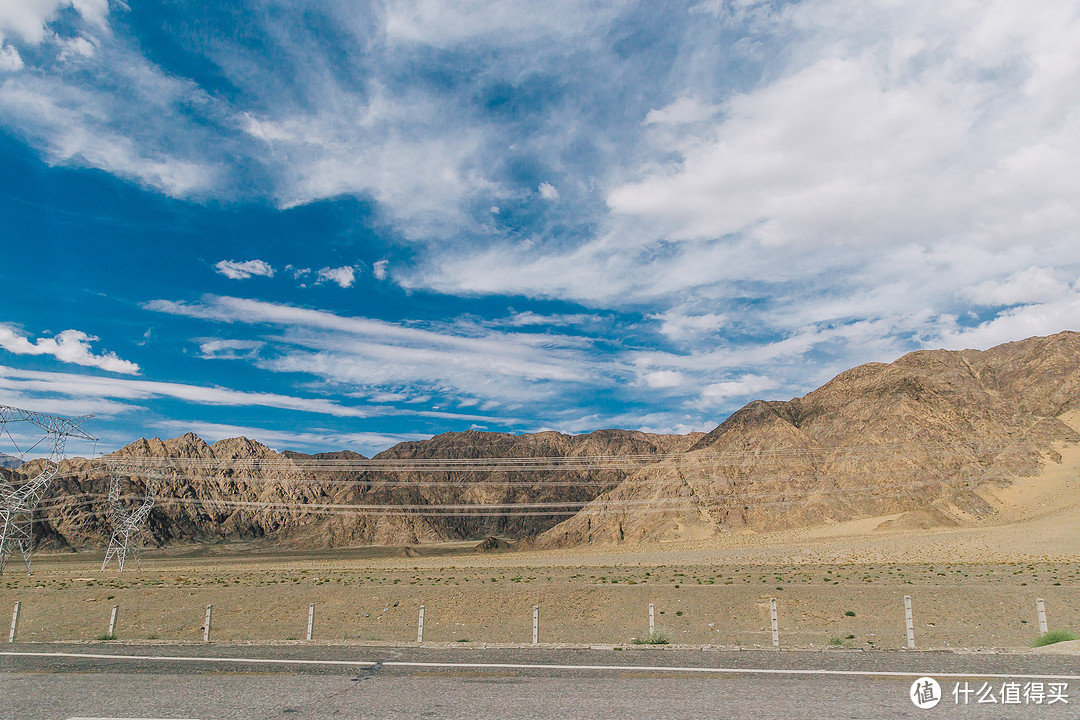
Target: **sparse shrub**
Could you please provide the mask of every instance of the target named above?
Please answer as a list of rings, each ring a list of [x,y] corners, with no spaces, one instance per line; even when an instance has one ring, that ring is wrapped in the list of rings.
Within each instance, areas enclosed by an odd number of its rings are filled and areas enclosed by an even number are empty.
[[[1039,636],[1032,644],[1033,647],[1040,647],[1054,644],[1059,642],[1072,641],[1077,639],[1074,634],[1066,630],[1052,630]]]
[[[855,611],[849,610],[844,613],[846,617],[855,617],[856,615]]]
[[[842,646],[843,642],[841,638],[837,637],[830,637],[827,643],[831,646]]]
[[[111,641],[116,639],[116,634],[104,633],[96,637],[96,641]]]
[[[637,638],[633,639],[633,643],[637,645],[665,645],[670,643],[670,636],[663,630],[658,629],[648,636],[643,638]]]

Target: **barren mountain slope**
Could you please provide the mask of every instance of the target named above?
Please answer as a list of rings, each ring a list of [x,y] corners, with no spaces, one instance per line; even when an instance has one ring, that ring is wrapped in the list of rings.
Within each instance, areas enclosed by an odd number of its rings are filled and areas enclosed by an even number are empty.
[[[424,514],[406,509],[383,513],[343,511],[333,514],[314,512],[310,506],[422,506],[442,504],[569,502],[583,503],[620,484],[629,470],[615,469],[508,472],[472,471],[372,472],[324,465],[317,473],[304,466],[314,460],[358,460],[364,457],[347,451],[312,456],[291,452],[279,454],[247,438],[232,438],[209,445],[191,433],[172,440],[141,439],[117,451],[114,456],[172,457],[177,468],[163,484],[147,525],[149,539],[156,544],[269,538],[291,545],[315,547],[368,544],[401,544],[435,540],[473,538],[493,534],[521,537],[537,534],[559,522],[566,514],[465,516]],[[651,435],[634,431],[606,430],[576,437],[553,432],[519,436],[480,432],[448,433],[423,441],[402,443],[378,455],[376,459],[453,459],[503,457],[529,458],[638,455],[647,457],[682,450],[699,437]],[[111,531],[105,514],[109,479],[101,465],[74,459],[64,462],[38,515],[36,535],[45,545],[56,547],[103,544]],[[233,460],[274,460],[272,471],[228,462]],[[134,498],[146,493],[141,481],[125,489]],[[40,461],[21,469],[26,473],[36,469]]]
[[[849,370],[808,395],[785,402],[752,402],[696,443],[688,454],[641,470],[613,490],[601,495],[579,514],[539,536],[537,545],[549,547],[604,541],[639,541],[701,538],[732,528],[760,530],[802,526],[911,511],[908,522],[930,525],[958,524],[993,511],[978,491],[982,486],[1007,484],[1012,478],[1036,474],[1044,461],[1059,462],[1054,443],[1080,443],[1080,434],[1057,417],[1080,404],[1080,334],[1070,332],[1003,345],[984,352],[918,351],[889,364],[868,364]]]

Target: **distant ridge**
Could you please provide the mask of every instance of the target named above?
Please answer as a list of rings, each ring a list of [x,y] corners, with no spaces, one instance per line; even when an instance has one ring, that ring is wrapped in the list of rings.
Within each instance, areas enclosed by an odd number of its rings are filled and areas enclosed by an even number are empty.
[[[578,507],[626,478],[630,469],[577,469],[553,473],[542,470],[492,472],[468,469],[438,472],[381,472],[324,466],[317,473],[304,467],[311,460],[363,460],[365,456],[348,450],[311,455],[289,451],[278,453],[248,438],[230,438],[210,445],[191,432],[174,439],[139,439],[111,455],[173,458],[180,474],[161,488],[147,527],[156,544],[265,539],[290,546],[406,545],[427,541],[481,539],[492,536],[514,539],[532,537],[558,523],[566,514],[494,514],[469,516],[415,512],[317,514],[304,506],[407,506],[539,503],[570,503]],[[472,431],[440,434],[427,440],[403,442],[375,456],[375,460],[472,459],[491,457],[540,458],[607,455],[647,457],[684,450],[702,434],[688,436],[648,434],[636,431],[605,430],[574,436],[553,432],[520,435]],[[103,502],[87,507],[81,498],[88,493],[104,498],[109,480],[99,468],[84,460],[67,461],[49,493],[57,501],[44,512],[42,537],[54,547],[100,545],[109,539]],[[251,460],[271,461],[272,471],[252,467]],[[131,494],[143,492],[136,485]]]

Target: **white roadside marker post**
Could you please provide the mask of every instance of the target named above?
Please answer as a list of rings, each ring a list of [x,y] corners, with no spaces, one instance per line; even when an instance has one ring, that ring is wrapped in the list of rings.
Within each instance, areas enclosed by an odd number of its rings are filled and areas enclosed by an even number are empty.
[[[1037,598],[1036,603],[1039,628],[1040,634],[1044,634],[1048,632],[1048,626],[1044,602],[1043,598]]]
[[[770,598],[770,615],[771,623],[772,643],[774,647],[778,647],[779,645],[777,601],[775,597]]]
[[[108,635],[111,640],[114,637],[118,611],[118,605],[112,607],[108,631]]]
[[[203,632],[203,642],[210,642],[211,634],[212,608],[212,604],[208,604],[206,608],[205,618]]]
[[[538,605],[534,605],[533,610],[533,621],[532,640],[532,644],[534,645],[538,644],[538,622],[539,610]]]
[[[306,638],[308,641],[312,640],[313,632],[313,627],[315,608],[315,604],[311,603],[309,606],[309,611]]]
[[[915,641],[911,597],[905,594],[904,599],[907,649],[915,649]]]
[[[655,633],[654,610],[654,604],[649,602],[649,635],[651,640]]]
[[[14,605],[9,636],[9,643],[14,643],[16,640],[17,629],[21,605],[21,601],[16,601]]]
[[[423,641],[424,624],[425,606],[421,605],[419,609],[418,627],[417,638],[417,643],[422,643]]]

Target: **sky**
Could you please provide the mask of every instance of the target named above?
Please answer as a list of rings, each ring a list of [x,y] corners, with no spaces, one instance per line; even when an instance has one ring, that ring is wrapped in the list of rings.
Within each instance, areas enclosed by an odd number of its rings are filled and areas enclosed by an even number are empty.
[[[73,453],[107,452],[142,436],[253,437],[276,449],[379,451],[397,442],[462,430],[581,433],[611,427],[660,432],[708,431],[749,400],[798,397],[860,362],[890,362],[911,350],[979,348],[1080,327],[1080,2],[711,0],[687,2],[235,2],[80,0],[0,0],[0,403],[65,415],[87,415],[98,447],[72,443]],[[11,441],[24,451],[32,432],[12,426]]]

